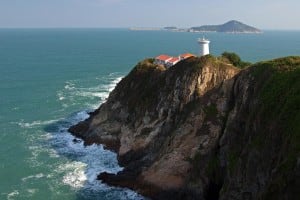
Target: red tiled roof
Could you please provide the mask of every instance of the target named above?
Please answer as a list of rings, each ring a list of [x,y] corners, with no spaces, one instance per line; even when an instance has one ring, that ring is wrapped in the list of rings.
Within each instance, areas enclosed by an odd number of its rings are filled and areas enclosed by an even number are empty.
[[[177,57],[172,57],[171,60],[168,60],[169,63],[174,63],[179,61],[180,59]]]
[[[184,53],[186,54],[181,54],[180,57],[184,59],[186,59],[190,57],[194,57],[196,56],[190,53]]]
[[[160,60],[165,61],[172,58],[171,56],[165,55],[160,55],[155,58],[158,60]]]

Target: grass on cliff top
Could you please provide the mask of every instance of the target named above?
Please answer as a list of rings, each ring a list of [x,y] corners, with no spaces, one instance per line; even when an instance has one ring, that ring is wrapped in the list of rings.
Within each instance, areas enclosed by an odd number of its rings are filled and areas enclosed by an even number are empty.
[[[115,94],[117,94],[122,101],[124,105],[128,105],[129,111],[133,113],[135,112],[137,108],[142,108],[140,109],[146,110],[155,105],[157,99],[156,95],[159,90],[160,85],[160,74],[167,69],[163,66],[154,64],[154,59],[145,59],[137,64],[127,76],[117,85]]]
[[[223,62],[228,62],[239,68],[243,69],[251,65],[251,63],[250,62],[246,62],[241,59],[239,55],[233,52],[225,52],[227,51],[223,52],[221,57],[219,57],[225,61]]]
[[[151,71],[163,71],[167,69],[163,66],[154,64],[154,60],[153,58],[149,58],[147,59],[146,59],[138,63],[132,71],[132,73],[136,73],[140,74],[141,73],[145,73]]]
[[[284,132],[290,139],[290,152],[294,155],[287,155],[290,156],[289,161],[294,160],[300,151],[300,58],[292,57],[288,57],[290,58],[276,60],[269,63],[274,71],[266,85],[262,88],[261,99],[263,103],[263,107],[265,116],[268,120],[275,120],[283,126]]]
[[[207,56],[195,57],[191,57],[182,61],[181,61],[172,67],[171,66],[168,70],[172,71],[175,75],[181,76],[179,75],[185,72],[190,71],[190,73],[201,72],[201,71],[205,66],[209,66],[211,67],[222,71],[223,70],[225,71],[226,69],[231,68],[236,70],[240,70],[238,68],[233,65],[227,60],[220,57],[216,57],[212,55],[205,55]]]
[[[263,108],[263,112],[267,121],[276,119],[281,120],[287,124],[286,131],[291,129],[293,127],[297,128],[300,123],[295,123],[295,120],[300,113],[300,57],[288,57],[265,62],[259,63],[253,66],[252,74],[255,76],[261,76],[268,75],[266,82],[263,87],[260,93],[260,100],[262,104]]]
[[[273,184],[271,190],[274,191],[284,188],[287,183],[290,172],[294,170],[297,162],[297,159],[300,155],[300,57],[287,57],[258,63],[253,66],[252,75],[258,79],[262,79],[267,78],[266,81],[261,90],[259,99],[261,106],[261,111],[264,118],[264,123],[276,126],[283,132],[283,139],[286,143],[284,158],[279,167],[279,174]],[[262,144],[267,141],[254,141],[259,144]],[[260,138],[264,140],[264,137]]]
[[[223,56],[221,57],[216,57],[212,55],[205,55],[207,56],[197,57],[191,57],[182,61],[181,61],[172,67],[168,68],[168,71],[175,73],[172,75],[177,76],[179,76],[187,71],[189,71],[192,73],[199,71],[205,66],[209,66],[221,69],[232,68],[234,68],[238,70],[236,66],[234,66],[232,62],[231,62]],[[167,70],[164,66],[154,64],[154,59],[152,58],[148,58],[138,63],[130,73],[131,74],[138,74],[147,73],[153,71],[163,71]]]

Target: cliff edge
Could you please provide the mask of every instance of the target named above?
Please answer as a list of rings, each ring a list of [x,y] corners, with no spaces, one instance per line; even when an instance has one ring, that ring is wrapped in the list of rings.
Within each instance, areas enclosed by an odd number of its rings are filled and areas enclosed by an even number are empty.
[[[84,139],[86,143],[102,143],[108,148],[117,152],[120,165],[125,169],[116,175],[103,173],[97,177],[107,183],[113,185],[131,188],[153,199],[296,199],[300,197],[299,191],[300,159],[300,57],[290,57],[257,63],[246,69],[240,70],[224,59],[206,56],[200,58],[190,58],[180,62],[169,69],[153,64],[153,60],[149,59],[139,63],[126,77],[121,80],[109,96],[108,100],[92,113],[88,119],[70,128],[71,133]]]

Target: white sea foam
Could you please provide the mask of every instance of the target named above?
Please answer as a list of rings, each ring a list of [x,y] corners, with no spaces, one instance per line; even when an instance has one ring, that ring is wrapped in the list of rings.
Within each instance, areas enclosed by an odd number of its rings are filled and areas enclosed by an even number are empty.
[[[80,121],[82,121],[88,118],[89,116],[89,114],[85,111],[80,111],[82,112],[78,112],[73,118],[72,120],[71,118],[71,122],[75,122],[76,123]]]
[[[55,149],[51,148],[46,148],[41,144],[36,144],[38,145],[29,146],[28,149],[29,149],[31,153],[31,158],[30,156],[27,160],[30,166],[34,167],[38,167],[45,164],[42,162],[40,162],[39,156],[43,154],[47,154],[52,158],[56,158],[60,157],[58,153]]]
[[[22,181],[25,182],[29,180],[30,179],[39,179],[44,177],[46,176],[42,173],[40,173],[38,174],[32,175],[22,178]]]
[[[90,91],[80,92],[80,90],[77,94],[77,96],[90,97],[100,97],[102,99],[106,98],[108,95],[108,93],[106,92],[96,92]]]
[[[52,133],[52,137],[45,137],[51,145],[50,149],[54,149],[54,155],[60,156],[59,164],[53,165],[53,169],[45,178],[61,177],[61,184],[69,186],[74,189],[92,197],[97,197],[98,191],[106,192],[106,196],[112,196],[112,199],[143,199],[140,195],[128,189],[123,189],[111,187],[104,184],[97,180],[97,175],[102,172],[116,173],[124,169],[118,165],[116,154],[112,152],[105,150],[102,145],[95,145],[85,146],[82,140],[74,137],[67,131],[70,125],[77,123],[89,117],[87,110],[77,113],[69,118],[61,121],[63,123],[57,123],[59,127]],[[85,101],[88,108],[94,108],[99,106],[99,102],[102,103],[106,100],[109,94],[122,78],[119,74],[112,74],[107,77],[98,80],[104,81],[104,84],[90,88],[78,87],[77,81],[68,81],[62,90],[57,93],[58,100],[62,102],[62,106],[65,107],[76,105]],[[32,150],[37,154],[41,153],[38,147]],[[88,102],[98,102],[93,104]],[[48,151],[50,156],[52,151]],[[51,187],[56,187],[52,185]]]
[[[58,174],[62,174],[62,183],[71,187],[76,190],[80,189],[82,191],[88,191],[89,195],[93,194],[97,196],[97,192],[102,191],[106,191],[107,194],[114,194],[112,200],[116,197],[119,199],[143,199],[140,195],[128,189],[115,189],[112,187],[106,185],[97,180],[97,175],[101,172],[105,171],[111,173],[116,173],[124,169],[118,165],[115,153],[105,150],[102,145],[96,145],[84,146],[83,141],[78,139],[74,142],[75,137],[67,132],[67,127],[60,127],[60,133],[53,133],[54,137],[50,139],[52,143],[56,148],[55,150],[60,154],[73,159],[61,164],[54,169],[52,173]],[[83,120],[88,117],[87,112],[79,112],[70,119],[68,120],[74,123]]]
[[[96,79],[101,80],[98,82],[100,82],[98,86],[92,87],[81,87],[79,82],[74,80],[68,81],[66,81],[64,86],[61,90],[57,92],[57,99],[62,103],[62,107],[64,108],[68,108],[71,106],[82,105],[82,102],[91,102],[89,103],[83,103],[86,107],[95,109],[97,107],[102,103],[105,102],[108,97],[110,92],[114,89],[116,85],[123,77],[121,74],[117,73],[113,73],[108,76],[104,76],[96,78]]]
[[[37,167],[41,165],[41,164],[38,160],[38,156],[45,150],[39,146],[35,145],[37,146],[29,146],[28,149],[29,149],[31,153],[31,157],[28,158],[28,160],[29,164],[33,167]]]
[[[27,189],[27,191],[30,195],[30,196],[34,194],[39,190],[37,189]]]
[[[49,149],[48,151],[49,157],[53,158],[57,158],[60,157],[55,149]]]
[[[98,145],[84,146],[83,142],[81,141],[74,142],[75,137],[66,132],[64,132],[57,136],[55,143],[58,148],[57,151],[68,156],[75,157],[76,161],[69,162],[59,166],[56,171],[60,173],[63,172],[67,173],[63,177],[63,183],[67,184],[74,188],[78,188],[89,185],[89,189],[93,188],[99,184],[96,178],[99,173],[105,171],[112,173],[116,173],[123,169],[117,164],[116,155],[110,151],[104,150],[102,145]],[[80,114],[79,116],[83,117],[84,115]]]
[[[8,194],[7,195],[7,199],[9,200],[13,200],[14,198],[15,197],[19,195],[19,191],[18,190],[14,190],[14,191]]]
[[[87,179],[85,172],[85,171],[87,164],[81,162],[75,161],[73,162],[72,162],[59,166],[57,170],[60,172],[62,171],[66,173],[63,177],[63,183],[68,185],[74,188],[80,188],[84,186],[85,182]]]
[[[22,121],[15,123],[17,124],[22,128],[34,128],[38,126],[42,126],[51,124],[56,122],[60,120],[58,119],[54,119],[56,120],[46,120],[44,121],[38,120],[31,122],[24,122],[24,120],[20,120]]]
[[[64,100],[66,97],[65,97],[63,92],[61,91],[57,93],[57,96],[60,101]]]
[[[68,90],[72,90],[75,89],[75,84],[71,81],[66,81],[66,83],[64,87],[64,88]]]
[[[44,133],[43,131],[43,133],[39,135],[39,139],[40,138],[43,140],[48,140],[54,137],[53,136],[51,133],[46,133],[48,132]]]

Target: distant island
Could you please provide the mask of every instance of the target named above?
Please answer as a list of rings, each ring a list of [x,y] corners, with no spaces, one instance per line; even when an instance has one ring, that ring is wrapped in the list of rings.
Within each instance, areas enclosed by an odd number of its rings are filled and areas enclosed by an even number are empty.
[[[205,25],[188,28],[179,28],[175,26],[167,26],[163,28],[130,28],[130,30],[137,31],[150,31],[148,30],[154,31],[152,30],[159,31],[163,31],[161,30],[176,32],[214,32],[233,33],[263,33],[260,29],[247,25],[241,22],[234,20],[232,20],[220,25]]]
[[[241,22],[234,20],[232,20],[230,21],[220,25],[205,25],[197,27],[193,27],[188,30],[191,32],[216,32],[235,33],[262,33],[262,31],[256,28],[245,24]]]

